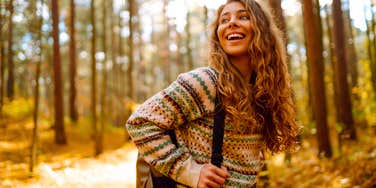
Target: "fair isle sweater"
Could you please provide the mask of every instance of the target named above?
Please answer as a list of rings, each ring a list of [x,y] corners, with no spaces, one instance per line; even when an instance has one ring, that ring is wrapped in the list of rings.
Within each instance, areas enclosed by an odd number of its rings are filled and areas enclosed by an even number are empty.
[[[201,168],[206,163],[210,163],[212,148],[213,129],[216,89],[216,73],[212,68],[206,67],[202,67],[186,73],[180,74],[177,79],[168,87],[144,102],[131,116],[127,121],[126,126],[131,137],[138,149],[140,154],[145,160],[163,174],[170,177],[178,182],[191,187],[197,187]],[[230,175],[226,180],[224,187],[252,187],[256,182],[257,173],[260,169],[260,164],[262,160],[260,153],[263,141],[261,134],[253,134],[247,135],[234,133],[231,129],[231,123],[226,117],[222,151],[223,159],[222,165],[226,168]],[[174,146],[166,130],[174,129],[178,143],[178,147]]]

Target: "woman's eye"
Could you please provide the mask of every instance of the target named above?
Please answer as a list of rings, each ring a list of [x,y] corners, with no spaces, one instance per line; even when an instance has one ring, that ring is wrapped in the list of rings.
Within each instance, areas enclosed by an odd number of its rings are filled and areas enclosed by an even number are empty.
[[[249,20],[249,16],[241,16],[240,19],[243,20]]]
[[[229,19],[227,18],[222,18],[221,21],[221,23],[225,23],[229,22]]]

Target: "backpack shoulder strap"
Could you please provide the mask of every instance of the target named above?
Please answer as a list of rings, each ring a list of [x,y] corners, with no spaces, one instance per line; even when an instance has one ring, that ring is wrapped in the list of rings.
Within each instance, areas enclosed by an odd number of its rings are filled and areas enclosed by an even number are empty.
[[[218,167],[220,167],[223,160],[222,151],[223,139],[224,131],[224,127],[225,111],[219,101],[218,92],[215,101],[215,111],[214,124],[213,133],[212,150],[211,163],[217,166]]]

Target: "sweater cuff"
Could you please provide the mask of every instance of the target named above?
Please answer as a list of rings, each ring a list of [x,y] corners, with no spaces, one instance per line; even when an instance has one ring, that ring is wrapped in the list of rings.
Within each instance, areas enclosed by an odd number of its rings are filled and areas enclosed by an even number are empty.
[[[199,164],[192,159],[192,157],[191,157],[185,162],[186,164],[181,168],[182,173],[178,176],[177,180],[178,182],[188,186],[191,187],[196,188],[198,184],[201,169],[203,165]]]

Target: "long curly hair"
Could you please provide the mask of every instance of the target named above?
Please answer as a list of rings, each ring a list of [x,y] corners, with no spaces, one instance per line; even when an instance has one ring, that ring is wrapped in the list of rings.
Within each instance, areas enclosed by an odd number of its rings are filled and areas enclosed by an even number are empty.
[[[243,134],[249,134],[258,132],[263,134],[266,148],[273,153],[282,151],[295,149],[296,138],[298,134],[299,129],[295,119],[295,111],[292,100],[291,93],[290,78],[287,66],[287,57],[282,35],[281,31],[277,28],[270,14],[264,6],[254,0],[228,0],[227,3],[219,7],[213,21],[210,26],[209,66],[213,67],[218,73],[217,90],[224,108],[234,127],[234,131]],[[225,5],[234,1],[242,3],[249,13],[252,28],[251,33],[252,37],[248,47],[248,51],[250,58],[249,64],[253,69],[252,77],[253,83],[245,80],[237,67],[231,62],[221,46],[217,34],[220,15]]]

